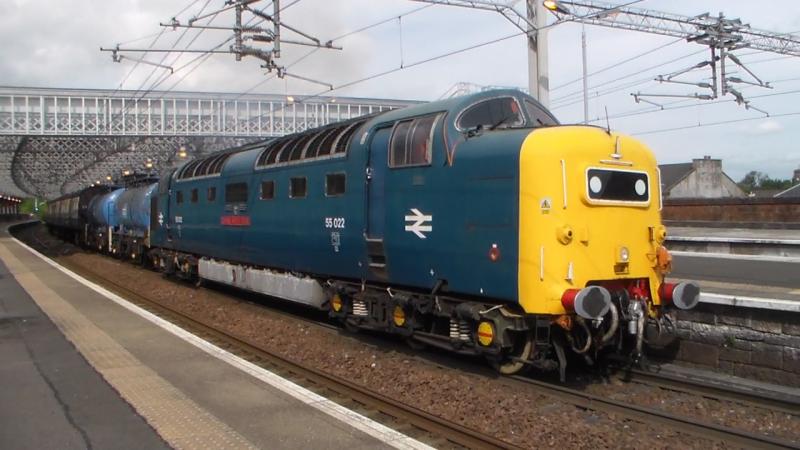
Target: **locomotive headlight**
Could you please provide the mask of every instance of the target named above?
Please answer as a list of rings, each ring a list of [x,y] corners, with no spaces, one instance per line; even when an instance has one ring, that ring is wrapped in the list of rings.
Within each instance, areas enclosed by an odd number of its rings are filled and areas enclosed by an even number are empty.
[[[618,257],[617,262],[620,263],[628,263],[630,254],[629,253],[629,249],[625,246],[620,246],[618,250]]]
[[[603,184],[601,179],[597,176],[594,176],[590,178],[589,182],[589,186],[592,192],[596,194],[600,193],[603,187]]]

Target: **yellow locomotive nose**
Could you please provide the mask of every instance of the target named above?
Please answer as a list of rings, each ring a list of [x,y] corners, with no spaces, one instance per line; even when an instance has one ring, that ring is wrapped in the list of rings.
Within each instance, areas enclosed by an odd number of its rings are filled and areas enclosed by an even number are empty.
[[[660,180],[654,155],[642,144],[631,138],[609,133],[599,128],[582,126],[565,126],[534,130],[524,141],[520,154],[519,281],[520,302],[527,313],[548,314],[576,313],[587,318],[605,314],[606,295],[611,289],[627,288],[629,280],[637,280],[636,295],[648,296],[656,304],[660,303],[658,288],[663,278],[657,255],[666,234],[660,219]]]

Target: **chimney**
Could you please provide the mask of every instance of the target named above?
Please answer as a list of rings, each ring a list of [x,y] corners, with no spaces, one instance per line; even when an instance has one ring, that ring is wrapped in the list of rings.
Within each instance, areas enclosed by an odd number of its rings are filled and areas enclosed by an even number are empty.
[[[721,159],[713,159],[708,155],[704,155],[702,159],[692,159],[693,169],[699,173],[708,173],[721,172]]]

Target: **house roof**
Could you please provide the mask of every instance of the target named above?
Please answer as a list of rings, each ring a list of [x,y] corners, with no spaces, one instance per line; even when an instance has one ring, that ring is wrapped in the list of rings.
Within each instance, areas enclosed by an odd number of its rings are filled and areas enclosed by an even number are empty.
[[[668,191],[679,182],[693,171],[693,163],[678,163],[674,164],[670,164],[658,165],[661,173],[661,181],[664,191]]]
[[[775,198],[800,198],[800,183],[792,187],[785,190],[775,195]]]
[[[780,189],[757,189],[753,190],[751,195],[756,198],[773,198],[783,190]]]

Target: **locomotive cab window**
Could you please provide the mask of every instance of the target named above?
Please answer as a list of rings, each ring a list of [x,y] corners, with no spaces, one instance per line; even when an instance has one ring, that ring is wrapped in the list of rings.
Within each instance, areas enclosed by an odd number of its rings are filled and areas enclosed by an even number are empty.
[[[181,191],[177,191],[176,194],[176,203],[178,204],[182,204],[183,202],[183,192]]]
[[[270,180],[271,181],[262,181],[260,187],[260,200],[266,200],[273,199],[275,194],[275,185],[274,181]]]
[[[430,165],[432,158],[433,137],[436,124],[441,115],[437,114],[399,122],[395,126],[389,146],[389,166],[394,168],[415,166]]]
[[[332,174],[326,174],[325,191],[326,196],[331,197],[344,195],[346,188],[346,174],[342,173],[334,173]]]
[[[197,188],[193,188],[191,191],[191,194],[190,199],[191,203],[197,203],[199,197],[198,190]]]
[[[290,198],[305,198],[307,193],[307,179],[304,177],[292,177],[290,180]]]
[[[229,204],[234,203],[246,203],[248,196],[248,187],[247,183],[234,183],[226,185],[225,190],[225,203]]]
[[[536,127],[545,126],[553,126],[558,125],[558,121],[539,105],[530,100],[526,99],[524,101],[524,105],[530,121],[530,126]]]
[[[461,113],[457,121],[457,128],[463,131],[477,128],[479,127],[491,130],[495,128],[517,126],[522,125],[524,121],[517,100],[512,97],[499,97],[481,101],[467,108]]]
[[[214,202],[216,198],[216,187],[213,187],[213,186],[208,188],[207,193],[207,201],[210,202]]]

